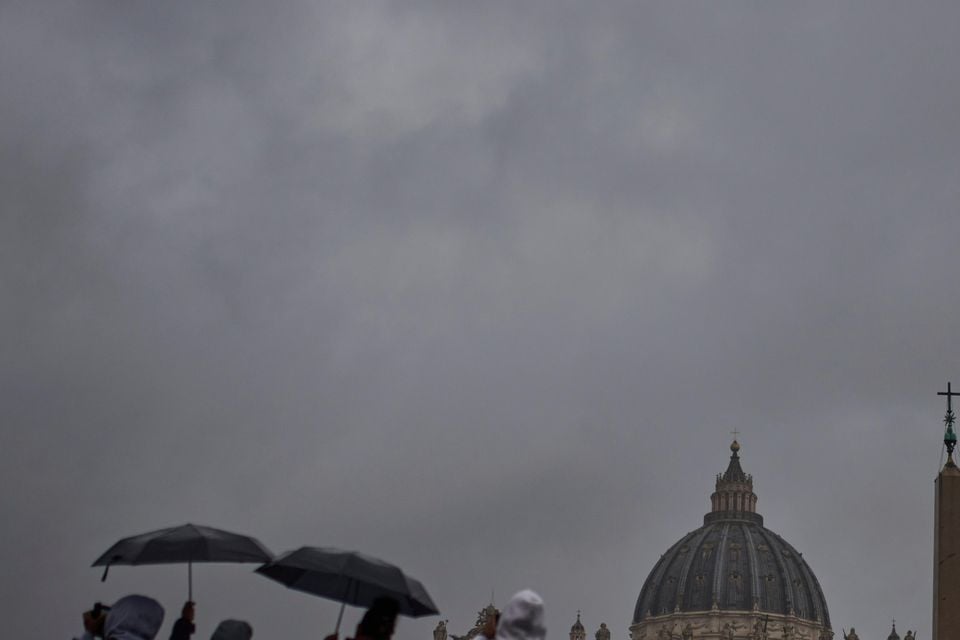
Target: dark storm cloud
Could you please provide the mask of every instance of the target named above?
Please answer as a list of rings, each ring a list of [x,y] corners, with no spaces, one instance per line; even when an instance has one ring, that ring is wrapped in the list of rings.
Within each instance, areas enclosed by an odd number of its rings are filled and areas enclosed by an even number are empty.
[[[699,522],[733,427],[742,430],[744,467],[754,475],[765,521],[801,550],[821,579],[836,627],[856,625],[864,637],[886,633],[889,617],[929,630],[931,487],[938,456],[939,387],[958,371],[955,342],[958,167],[956,9],[948,4],[755,6],[511,4],[264,3],[11,3],[0,7],[0,206],[0,290],[3,296],[3,441],[0,456],[7,574],[0,587],[18,633],[73,634],[81,606],[135,589],[154,593],[174,612],[183,588],[180,568],[117,569],[104,586],[86,565],[117,537],[189,520],[248,531],[279,551],[306,543],[356,547],[397,561],[425,581],[458,634],[495,590],[498,603],[525,585],[543,591],[551,636],[564,636],[580,607],[590,633],[604,620],[624,639],[637,593],[659,554]],[[224,616],[248,616],[260,634],[306,637],[332,626],[335,607],[277,588],[235,567],[198,570],[201,635]],[[400,624],[401,638],[429,637],[430,620]]]

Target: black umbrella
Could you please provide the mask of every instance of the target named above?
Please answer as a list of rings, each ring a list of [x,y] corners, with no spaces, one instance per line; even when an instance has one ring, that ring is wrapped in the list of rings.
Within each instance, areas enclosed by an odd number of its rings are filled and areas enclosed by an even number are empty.
[[[336,627],[338,633],[345,605],[369,607],[376,598],[385,596],[395,599],[399,605],[399,613],[413,618],[440,613],[423,585],[394,565],[361,553],[330,548],[303,547],[284,554],[258,568],[257,572],[281,583],[290,588],[327,598],[342,603]]]
[[[92,566],[106,566],[101,580],[105,580],[111,565],[142,565],[188,563],[188,599],[192,600],[192,563],[199,562],[244,563],[269,561],[272,555],[260,542],[251,537],[200,525],[186,524],[181,526],[162,529],[121,539],[97,559]]]

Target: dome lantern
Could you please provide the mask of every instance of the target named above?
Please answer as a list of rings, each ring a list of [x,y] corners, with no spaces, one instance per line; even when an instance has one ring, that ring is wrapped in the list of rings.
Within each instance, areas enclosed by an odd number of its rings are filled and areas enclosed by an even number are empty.
[[[720,520],[733,519],[746,520],[762,524],[762,517],[756,513],[757,496],[753,491],[753,483],[752,476],[744,472],[740,463],[739,453],[741,446],[735,438],[730,446],[731,454],[730,461],[725,472],[717,476],[715,488],[715,492],[711,495],[711,512],[704,517],[704,524]]]

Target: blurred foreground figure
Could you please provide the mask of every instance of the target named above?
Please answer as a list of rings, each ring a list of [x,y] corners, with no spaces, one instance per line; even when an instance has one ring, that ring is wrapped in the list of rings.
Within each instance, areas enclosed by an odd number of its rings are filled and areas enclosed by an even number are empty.
[[[544,615],[543,602],[540,596],[532,590],[527,589],[521,591],[514,595],[502,611],[496,631],[496,640],[545,640],[546,630],[544,626]]]
[[[182,606],[181,616],[174,624],[169,640],[190,640],[190,636],[195,632],[195,603],[192,601],[188,601]]]
[[[250,640],[253,634],[252,626],[245,621],[233,620],[224,620],[218,625],[210,640]]]
[[[83,614],[85,631],[80,640],[93,640],[96,636],[108,640],[154,640],[164,618],[164,608],[155,600],[145,596],[131,595],[120,599],[110,608],[105,607],[101,610],[97,607]]]
[[[358,625],[355,640],[390,640],[395,630],[396,620],[398,613],[399,605],[395,599],[387,597],[382,597],[376,599],[364,615]]]
[[[364,614],[357,626],[354,640],[390,640],[394,632],[399,605],[395,599],[388,597],[381,597],[376,599],[370,607]],[[338,634],[334,633],[325,637],[324,640],[338,640]]]

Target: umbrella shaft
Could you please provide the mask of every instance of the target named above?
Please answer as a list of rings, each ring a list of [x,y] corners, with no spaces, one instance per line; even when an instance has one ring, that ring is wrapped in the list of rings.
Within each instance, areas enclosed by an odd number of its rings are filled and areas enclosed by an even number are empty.
[[[341,603],[341,607],[339,612],[334,635],[338,635],[346,603]]]
[[[350,589],[352,586],[356,592],[356,583],[352,580],[348,580],[341,603],[341,608],[339,612],[336,626],[335,635],[339,634],[339,631],[343,615],[346,604],[349,599]]]

